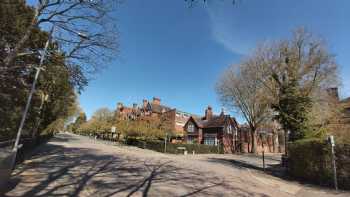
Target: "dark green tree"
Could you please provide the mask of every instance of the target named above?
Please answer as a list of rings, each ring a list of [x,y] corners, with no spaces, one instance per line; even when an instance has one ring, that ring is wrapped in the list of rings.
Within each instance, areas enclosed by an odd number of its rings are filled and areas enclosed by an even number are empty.
[[[279,94],[279,98],[278,103],[273,105],[272,107],[277,113],[275,117],[279,122],[282,126],[285,131],[289,132],[289,141],[294,141],[299,139],[303,139],[310,130],[309,126],[308,115],[309,111],[312,106],[312,100],[306,95],[301,92],[300,91],[297,80],[293,79],[289,81],[284,81],[280,82],[276,76],[272,77],[280,84]]]
[[[72,72],[71,67],[67,62],[64,54],[59,51],[56,43],[52,43],[49,47],[50,52],[43,65],[44,70],[42,71],[38,81],[37,88],[32,100],[30,109],[26,120],[23,134],[29,137],[34,137],[46,131],[56,131],[63,128],[65,120],[74,113],[77,108],[75,90],[79,89],[86,84],[83,77],[75,75],[81,71]],[[35,52],[32,54],[16,57],[12,64],[6,66],[0,60],[0,114],[0,139],[6,139],[13,138],[17,130],[34,76],[35,71],[34,67],[39,64],[39,55],[35,53],[43,49],[44,45],[48,38],[48,33],[42,30],[38,27],[32,27],[30,36],[22,46],[21,52],[26,53]],[[27,31],[34,14],[34,9],[26,5],[25,0],[5,0],[0,2],[0,59],[4,60]],[[73,72],[75,77],[71,76]]]

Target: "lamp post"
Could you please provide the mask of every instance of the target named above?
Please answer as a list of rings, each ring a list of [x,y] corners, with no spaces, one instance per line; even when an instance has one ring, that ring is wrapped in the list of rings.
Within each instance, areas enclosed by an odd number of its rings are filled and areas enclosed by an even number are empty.
[[[36,70],[35,78],[31,87],[31,91],[30,91],[22,117],[18,131],[15,143],[13,150],[17,150],[20,138],[25,121],[30,105],[33,94],[35,91],[36,84],[41,70],[43,70],[42,66],[44,62],[47,52],[49,44],[50,44],[55,27],[55,23],[51,28],[48,39],[45,44],[44,50],[41,53],[40,61],[39,66],[35,68]],[[89,40],[89,37],[85,34],[84,33],[71,30],[69,30],[79,36],[81,40]],[[23,55],[32,54],[34,53],[23,53],[25,54],[20,54]]]
[[[53,26],[50,31],[48,40],[46,41],[44,49],[41,54],[40,62],[38,67],[34,68],[36,69],[36,72],[34,80],[28,97],[27,100],[24,112],[23,113],[19,128],[17,134],[15,144],[13,150],[16,151],[18,147],[19,142],[22,131],[25,121],[30,105],[33,94],[35,91],[36,84],[41,70],[43,69],[42,66],[45,59],[45,58],[49,44],[51,40],[52,36],[55,26]]]

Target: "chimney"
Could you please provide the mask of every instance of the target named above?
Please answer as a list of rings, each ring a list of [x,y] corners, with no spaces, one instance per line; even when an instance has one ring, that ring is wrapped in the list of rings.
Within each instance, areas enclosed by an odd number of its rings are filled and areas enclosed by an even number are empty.
[[[338,102],[339,100],[338,88],[336,87],[332,88],[328,88],[327,91],[328,95],[332,97],[333,98],[335,98]]]
[[[160,98],[154,97],[153,98],[153,102],[151,102],[155,105],[160,105],[160,100],[161,102]]]
[[[147,99],[143,99],[143,108],[146,108],[148,103]]]
[[[213,115],[212,109],[211,105],[210,107],[209,105],[205,111],[205,119],[207,120],[211,119]]]
[[[221,116],[225,115],[225,108],[223,106],[221,109],[221,115],[220,113]]]
[[[119,102],[117,104],[117,109],[120,111],[123,107],[123,103]]]

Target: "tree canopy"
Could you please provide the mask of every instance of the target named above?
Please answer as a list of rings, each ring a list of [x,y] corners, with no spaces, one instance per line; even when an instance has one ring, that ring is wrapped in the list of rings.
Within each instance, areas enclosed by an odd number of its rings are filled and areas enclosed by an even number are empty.
[[[49,47],[50,54],[43,63],[43,70],[38,80],[37,88],[32,100],[32,104],[26,120],[24,136],[35,136],[40,133],[57,131],[63,129],[67,118],[75,113],[77,107],[75,90],[79,86],[72,77],[71,71],[66,64],[66,58],[60,51],[55,43],[51,43]],[[2,105],[0,107],[0,124],[2,125],[0,129],[0,138],[5,139],[13,138],[18,128],[20,120],[33,79],[35,71],[34,67],[39,63],[40,56],[34,54],[26,56],[18,56],[13,64],[7,66],[2,62],[0,66],[0,101]],[[11,1],[5,0],[0,3],[0,59],[4,60],[26,33],[34,14],[35,10],[25,4],[24,0],[17,0]],[[29,38],[23,43],[21,51],[41,51],[48,39],[48,33],[36,26],[32,28]]]

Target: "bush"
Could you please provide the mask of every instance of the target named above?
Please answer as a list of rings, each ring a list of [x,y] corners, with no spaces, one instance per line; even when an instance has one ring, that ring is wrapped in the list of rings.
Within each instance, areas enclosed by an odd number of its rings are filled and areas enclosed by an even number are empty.
[[[224,151],[222,146],[212,146],[200,144],[175,144],[167,143],[166,149],[166,153],[177,154],[181,154],[183,150],[177,148],[181,147],[185,147],[189,154],[193,153],[194,150],[195,154],[218,154],[218,153],[222,154]],[[159,152],[164,152],[164,141],[154,140],[143,140],[135,138],[128,138],[125,143],[128,145],[136,146],[140,148],[148,149],[153,150]]]
[[[301,140],[288,144],[288,171],[291,176],[297,178],[307,181],[313,182],[321,185],[328,186],[333,186],[333,172],[331,156],[331,150],[330,146],[327,142],[317,139],[308,139],[306,140]],[[338,144],[335,149],[336,155],[336,159],[338,182],[339,188],[350,189],[350,145]]]

